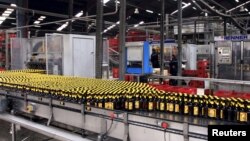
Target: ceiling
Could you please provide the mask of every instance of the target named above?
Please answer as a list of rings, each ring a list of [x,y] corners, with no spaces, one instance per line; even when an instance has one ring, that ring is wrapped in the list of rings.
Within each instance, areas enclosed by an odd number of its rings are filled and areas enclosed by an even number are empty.
[[[24,1],[24,6],[17,5],[21,7],[25,7],[29,9],[38,10],[38,11],[26,11],[24,23],[28,25],[32,25],[40,16],[47,16],[41,23],[51,22],[65,19],[69,14],[69,0],[25,0],[16,0],[19,1]],[[146,23],[151,22],[155,22],[160,20],[161,0],[127,0],[127,24],[132,25],[137,24],[142,21]],[[83,11],[83,16],[87,14],[90,15],[96,15],[96,0],[74,0],[73,11],[73,15],[77,14],[78,12]],[[229,10],[239,5],[249,1],[249,0],[230,0],[203,0],[211,6],[215,6],[213,8],[222,12]],[[73,21],[73,32],[86,34],[95,32],[94,17],[93,20],[87,22],[78,20]],[[193,4],[191,0],[182,0],[186,4],[191,3],[191,5],[186,7],[183,11],[183,16],[184,18],[197,16],[204,17],[206,14]],[[45,32],[55,32],[64,22],[60,23],[55,23],[48,25],[26,28],[30,31],[32,35],[37,35],[38,31],[42,33]],[[166,13],[170,15],[171,18],[177,18],[177,11],[174,15],[172,13],[177,10],[177,0],[165,0]],[[9,18],[4,21],[0,26],[0,29],[7,29],[11,28],[16,27],[16,11],[14,11]],[[247,10],[250,9],[250,3],[244,5],[244,10],[240,12],[241,7],[235,10],[228,14],[234,15],[234,17],[239,17],[238,13],[242,17],[248,17],[249,14]],[[104,19],[106,21],[104,25],[104,29],[115,23],[119,20],[119,12],[116,14],[109,16],[105,16]],[[111,12],[115,10],[115,0],[111,0],[105,4],[104,9],[104,13]],[[15,0],[0,0],[0,4],[5,5],[10,5],[10,1],[17,1]],[[198,0],[195,1],[201,6],[201,8],[206,10],[211,11]],[[115,34],[118,28],[116,26],[114,29],[109,31],[109,33]],[[216,12],[212,12],[207,15],[210,16],[217,16]],[[249,22],[244,19],[241,22],[242,26]],[[7,9],[2,7],[0,10],[0,15]],[[69,28],[67,27],[60,32],[68,32]],[[52,12],[47,14],[42,14],[39,11]],[[60,14],[60,17],[56,16],[50,15],[53,13]],[[135,13],[135,8],[138,8],[139,13]],[[146,10],[154,11],[152,13],[146,12]],[[91,23],[93,23],[91,27]]]

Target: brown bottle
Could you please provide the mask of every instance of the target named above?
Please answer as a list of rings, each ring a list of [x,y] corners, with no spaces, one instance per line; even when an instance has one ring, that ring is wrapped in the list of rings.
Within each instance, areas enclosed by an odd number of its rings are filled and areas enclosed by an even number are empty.
[[[199,103],[198,98],[198,97],[199,96],[195,95],[193,101],[193,116],[199,116],[200,111],[198,110],[200,110],[199,105],[198,101]]]
[[[184,94],[184,105],[183,109],[184,113],[183,111],[184,115],[188,115],[189,113],[189,105],[188,98],[187,94]]]

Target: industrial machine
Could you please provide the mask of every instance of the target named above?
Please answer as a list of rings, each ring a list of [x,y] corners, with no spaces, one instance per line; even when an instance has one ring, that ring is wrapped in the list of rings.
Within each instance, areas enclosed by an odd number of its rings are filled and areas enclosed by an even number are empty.
[[[126,63],[127,61],[126,72],[128,74],[150,74],[153,72],[152,67],[152,66],[150,63],[150,49],[149,42],[145,41],[146,42],[127,42],[126,45]]]
[[[73,76],[87,77],[94,78],[95,76],[95,36],[89,36],[69,34],[66,35],[62,34],[47,34],[42,38],[33,38],[29,39],[21,38],[13,38],[11,42],[11,69],[24,69],[28,68],[33,69],[46,69],[48,74],[55,74]],[[107,51],[107,46],[105,46],[105,47]],[[107,64],[107,61],[104,63]]]

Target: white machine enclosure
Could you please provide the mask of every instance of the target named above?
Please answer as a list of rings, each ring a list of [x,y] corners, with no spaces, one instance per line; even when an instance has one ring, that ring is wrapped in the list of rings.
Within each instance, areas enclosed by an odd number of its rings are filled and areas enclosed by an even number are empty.
[[[68,35],[63,35],[63,73],[64,75],[73,76],[83,77],[94,78],[95,76],[95,62],[96,64],[95,57],[95,49],[96,45],[95,40],[96,40],[95,36],[76,35],[70,34]]]

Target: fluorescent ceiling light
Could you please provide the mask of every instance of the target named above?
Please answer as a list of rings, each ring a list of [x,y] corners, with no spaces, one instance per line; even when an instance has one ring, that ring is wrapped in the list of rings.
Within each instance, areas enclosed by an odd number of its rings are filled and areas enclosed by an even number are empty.
[[[4,23],[2,22],[4,21],[0,21],[0,24]]]
[[[150,13],[154,13],[154,12],[150,10],[146,10],[146,12]]]
[[[41,22],[39,21],[35,21],[34,24],[39,24]]]
[[[208,13],[205,13],[206,18],[208,15]]]
[[[120,24],[120,21],[119,21],[115,23],[118,24],[116,25]]]
[[[144,21],[141,21],[139,24],[142,25],[140,24],[144,24]]]
[[[15,9],[7,8],[7,11],[9,11],[13,12],[14,10]]]
[[[237,9],[249,3],[250,3],[250,0],[246,2],[235,7],[227,11],[228,12],[232,12],[232,11]]]
[[[183,7],[182,5],[182,10],[190,6],[192,4],[190,3],[183,3],[185,2],[181,3],[185,5]],[[175,11],[170,14],[172,15],[178,12],[178,10],[175,10]]]
[[[0,16],[0,20],[3,21],[7,18],[6,17]]]
[[[246,7],[245,10],[246,11],[248,12],[248,9]]]
[[[195,10],[198,10],[194,7],[191,7]]]
[[[11,12],[13,11],[6,11],[8,10],[4,11],[4,13],[9,14],[13,13]]]
[[[14,4],[11,4],[12,7],[16,7],[18,5]]]
[[[235,0],[235,2],[239,2],[239,0]]]
[[[9,17],[10,14],[6,13],[3,13],[2,16]]]
[[[135,26],[134,24],[134,27],[138,27],[139,25],[140,24],[136,24]]]
[[[45,19],[47,17],[45,16],[40,16],[41,19]]]
[[[83,11],[81,11],[74,16],[76,17],[81,17],[83,15]]]
[[[105,4],[111,0],[103,0],[104,5]]]

